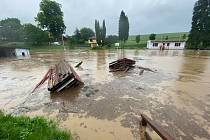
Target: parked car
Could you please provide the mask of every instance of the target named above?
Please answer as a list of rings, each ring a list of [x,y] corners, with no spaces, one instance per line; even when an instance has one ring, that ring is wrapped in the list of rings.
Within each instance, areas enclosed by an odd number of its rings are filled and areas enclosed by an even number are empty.
[[[50,44],[55,45],[61,46],[59,45],[62,45],[58,42],[54,42]]]

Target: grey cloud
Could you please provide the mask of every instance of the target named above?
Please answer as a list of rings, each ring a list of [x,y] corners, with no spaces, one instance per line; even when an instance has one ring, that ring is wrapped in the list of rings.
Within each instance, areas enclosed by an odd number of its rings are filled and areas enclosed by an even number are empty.
[[[118,22],[120,13],[122,9],[125,11],[129,18],[130,26],[130,34],[140,34],[151,33],[170,32],[189,31],[191,26],[192,11],[195,0],[57,0],[57,2],[61,3],[64,14],[64,20],[67,27],[67,33],[72,34],[76,27],[80,28],[85,26],[94,29],[94,20],[97,19],[101,20],[105,19],[106,21],[108,34],[117,34],[118,30]],[[39,9],[39,4],[40,0],[14,0],[10,1],[6,0],[1,0],[0,5],[0,19],[3,19],[7,17],[16,17],[20,19],[24,23],[31,22],[35,24],[34,19]]]

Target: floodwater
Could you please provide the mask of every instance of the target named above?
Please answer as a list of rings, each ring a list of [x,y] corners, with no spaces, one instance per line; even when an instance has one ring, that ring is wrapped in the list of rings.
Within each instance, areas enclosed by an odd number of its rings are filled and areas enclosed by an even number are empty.
[[[109,72],[108,64],[113,61],[121,57],[121,53],[116,50],[101,50],[97,51],[87,50],[66,50],[68,51],[40,52],[35,52],[31,54],[31,58],[20,60],[9,58],[0,58],[0,109],[16,115],[42,116],[52,119],[56,119],[60,125],[60,127],[71,131],[75,140],[135,140],[139,139],[139,121],[141,113],[145,114],[155,122],[160,125],[171,135],[176,139],[191,140],[205,140],[210,139],[210,51],[165,51],[161,52],[157,50],[125,50],[124,55],[125,57],[136,60],[138,66],[146,67],[156,71],[155,73],[145,71],[142,76],[138,74],[140,70],[136,68],[126,73],[122,72],[114,73]],[[72,89],[68,89],[58,94],[50,94],[47,90],[47,83],[45,84],[33,94],[31,92],[35,85],[40,81],[51,65],[55,64],[61,59],[64,59],[74,66],[79,62],[83,61],[82,67],[75,69],[85,84],[85,85]],[[159,138],[154,135],[155,139]]]

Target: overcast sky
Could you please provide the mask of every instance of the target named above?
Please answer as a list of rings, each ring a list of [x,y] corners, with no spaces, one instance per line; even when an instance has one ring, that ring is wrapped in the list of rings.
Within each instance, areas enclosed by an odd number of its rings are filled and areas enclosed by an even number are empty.
[[[107,28],[107,34],[118,34],[118,23],[119,17],[121,10],[124,10],[129,19],[130,27],[130,35],[141,34],[159,33],[172,32],[178,32],[189,31],[191,26],[191,22],[193,6],[196,0],[55,0],[62,5],[62,9],[64,13],[64,21],[67,28],[67,33],[72,34],[76,28],[87,27],[94,29],[94,22],[96,18],[100,20],[105,19]],[[9,17],[16,17],[20,19],[22,23],[29,23],[37,24],[34,22],[34,18],[39,10],[39,4],[40,0],[0,0],[0,20]]]

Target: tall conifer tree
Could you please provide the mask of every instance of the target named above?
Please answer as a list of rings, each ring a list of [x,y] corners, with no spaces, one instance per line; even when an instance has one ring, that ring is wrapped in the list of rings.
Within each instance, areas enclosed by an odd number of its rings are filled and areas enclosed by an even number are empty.
[[[95,30],[97,43],[100,47],[102,44],[102,47],[105,43],[106,33],[106,29],[105,20],[103,20],[103,24],[101,28],[100,24],[98,20],[95,20]]]
[[[192,24],[191,30],[189,36],[187,43],[188,43],[188,47],[194,49],[205,49],[209,47],[210,45],[210,9],[210,1],[208,0],[199,0],[195,3],[193,11]]]
[[[124,41],[124,43],[127,39],[128,41],[129,33],[129,21],[127,16],[126,16],[124,11],[121,11],[121,13],[119,21],[119,39],[120,41]]]

